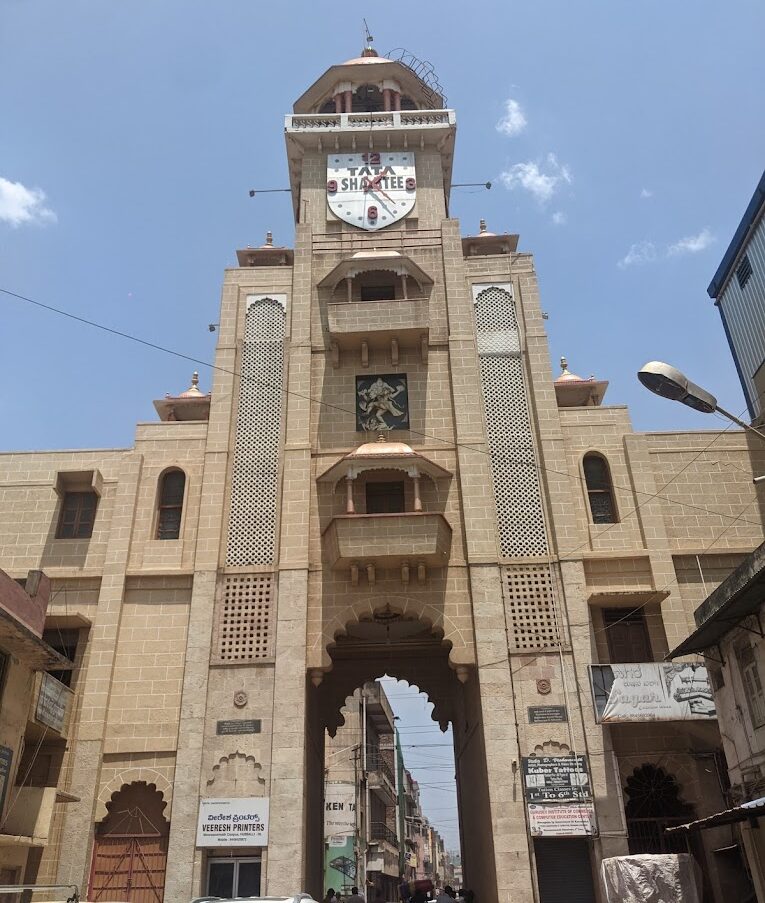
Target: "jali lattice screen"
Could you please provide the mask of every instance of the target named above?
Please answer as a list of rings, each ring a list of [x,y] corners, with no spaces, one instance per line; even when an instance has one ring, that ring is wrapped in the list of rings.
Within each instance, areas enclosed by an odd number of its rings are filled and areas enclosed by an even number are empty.
[[[274,599],[274,577],[268,574],[237,574],[225,576],[221,597],[218,603],[214,627],[213,661],[230,663],[256,661],[272,657],[272,622],[275,614]]]
[[[554,580],[547,565],[539,564],[503,568],[503,580],[511,631],[510,644],[514,651],[523,652],[557,646],[566,641],[561,638],[556,613]]]
[[[485,288],[474,286],[474,308],[482,387],[501,555],[505,557],[528,557],[546,554],[548,548],[536,457],[524,379],[519,330],[511,287],[490,286]]]
[[[274,298],[255,296],[248,299],[240,373],[239,400],[232,479],[227,556],[227,564],[233,566],[274,564],[276,539],[276,516],[283,404],[284,335],[286,314],[284,304]]]

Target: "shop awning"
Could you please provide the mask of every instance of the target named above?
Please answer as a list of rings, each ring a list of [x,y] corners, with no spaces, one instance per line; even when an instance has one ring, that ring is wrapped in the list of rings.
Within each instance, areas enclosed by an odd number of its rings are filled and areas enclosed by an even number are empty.
[[[765,815],[765,797],[763,797],[691,822],[666,829],[666,833],[687,832],[756,819]]]

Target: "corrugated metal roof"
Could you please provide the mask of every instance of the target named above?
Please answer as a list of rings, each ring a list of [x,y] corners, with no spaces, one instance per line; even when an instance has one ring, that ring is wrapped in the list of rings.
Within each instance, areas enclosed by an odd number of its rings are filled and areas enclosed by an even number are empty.
[[[694,831],[747,820],[760,817],[765,815],[765,797],[763,797],[697,820],[681,825],[665,829],[667,833]]]

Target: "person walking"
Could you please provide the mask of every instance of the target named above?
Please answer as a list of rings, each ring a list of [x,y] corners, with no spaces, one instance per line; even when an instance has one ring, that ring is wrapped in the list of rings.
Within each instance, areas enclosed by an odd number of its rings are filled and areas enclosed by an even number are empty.
[[[337,897],[334,888],[328,888],[326,894],[324,898],[323,903],[336,903]]]
[[[359,892],[358,887],[354,886],[351,889],[351,895],[347,899],[346,903],[366,903],[365,899]]]
[[[446,885],[435,898],[435,903],[451,903],[455,898],[455,894],[450,885]]]

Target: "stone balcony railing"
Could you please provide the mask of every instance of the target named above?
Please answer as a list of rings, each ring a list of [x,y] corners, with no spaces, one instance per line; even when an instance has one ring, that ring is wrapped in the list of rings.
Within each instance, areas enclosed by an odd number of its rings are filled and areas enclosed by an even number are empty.
[[[422,566],[440,567],[447,564],[451,550],[452,529],[441,513],[415,512],[403,512],[388,514],[352,514],[335,516],[323,534],[325,552],[331,566],[337,570],[350,570],[369,567],[400,568],[408,565],[414,568]]]
[[[0,846],[4,845],[3,838],[11,839],[16,846],[43,847],[48,843],[56,799],[58,790],[54,787],[8,787],[12,802],[8,809],[0,838]]]
[[[285,130],[288,134],[311,132],[332,132],[353,131],[361,129],[372,130],[433,129],[440,129],[452,127],[457,124],[454,110],[407,110],[403,111],[314,114],[294,114],[285,116]]]
[[[359,350],[364,341],[370,348],[387,348],[394,339],[400,347],[421,347],[423,343],[427,344],[429,332],[428,319],[429,302],[427,298],[420,297],[411,299],[372,301],[332,302],[327,305],[327,314],[330,339],[342,350]]]

